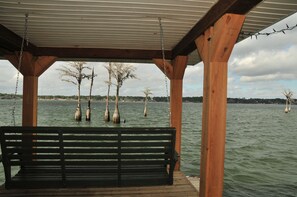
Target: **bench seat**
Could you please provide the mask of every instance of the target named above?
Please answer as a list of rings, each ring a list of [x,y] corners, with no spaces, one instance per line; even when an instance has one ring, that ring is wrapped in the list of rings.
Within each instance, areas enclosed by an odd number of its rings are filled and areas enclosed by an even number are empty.
[[[110,187],[162,185],[169,185],[173,184],[173,172],[176,160],[175,145],[175,128],[94,128],[60,127],[0,127],[3,163],[5,174],[5,188],[50,188],[73,187]],[[16,175],[11,174],[12,167],[19,169]]]

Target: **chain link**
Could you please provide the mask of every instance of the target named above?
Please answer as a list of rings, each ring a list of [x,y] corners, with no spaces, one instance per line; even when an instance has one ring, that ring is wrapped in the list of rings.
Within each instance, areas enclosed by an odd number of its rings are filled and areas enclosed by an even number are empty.
[[[20,70],[22,63],[22,59],[24,47],[25,40],[28,46],[28,40],[27,36],[28,26],[28,14],[25,14],[24,32],[22,41],[20,51],[18,62],[17,73],[16,85],[15,88],[14,99],[12,111],[12,122],[13,126],[16,126],[15,116],[16,104],[18,89],[19,80],[20,74]]]
[[[170,112],[171,114],[170,105],[170,101],[168,91],[168,82],[166,72],[166,67],[165,62],[166,62],[165,58],[165,54],[164,39],[164,35],[162,23],[160,16],[158,19],[159,20],[160,34],[160,41],[162,53],[163,66],[164,72],[164,77],[166,92],[166,97],[168,105],[168,109],[169,123],[169,127],[170,125],[170,120],[171,116]]]

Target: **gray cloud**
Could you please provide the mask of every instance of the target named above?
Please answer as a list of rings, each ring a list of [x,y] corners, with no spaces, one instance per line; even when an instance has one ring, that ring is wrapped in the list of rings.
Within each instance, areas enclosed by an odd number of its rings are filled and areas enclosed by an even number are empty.
[[[241,76],[243,81],[251,81],[253,78],[258,81],[261,80],[282,80],[287,79],[291,80],[292,79],[297,78],[297,74],[296,63],[297,57],[291,54],[297,54],[297,46],[293,46],[286,50],[271,50],[273,51],[266,50],[262,50],[256,53],[252,53],[252,55],[246,56],[242,58],[234,58],[231,63],[233,70],[237,75]]]
[[[0,60],[0,71],[1,75],[0,80],[0,92],[7,93],[14,93],[15,91],[17,75],[17,69],[13,66],[8,61],[4,60]],[[22,93],[22,89],[23,79],[22,75],[20,73],[19,78],[18,93]]]
[[[194,66],[188,66],[185,71],[184,75],[183,86],[183,96],[202,96],[203,92],[203,65],[204,64],[200,63]]]
[[[260,95],[265,95],[264,90],[268,89],[268,90],[272,89],[272,82],[274,85],[273,89],[280,88],[284,88],[291,85],[290,81],[296,83],[297,77],[296,61],[297,59],[297,40],[296,33],[297,29],[285,32],[287,34],[276,34],[268,36],[259,36],[257,41],[254,36],[252,40],[249,38],[239,43],[234,47],[234,51],[230,59],[229,67],[229,71],[232,77],[236,79],[233,83],[236,83],[236,87],[248,88],[248,86],[253,86],[254,90],[260,87],[262,87],[261,91],[257,92]],[[279,30],[286,27],[287,23],[289,26],[296,25],[297,14],[292,16],[263,31],[264,32],[270,32],[274,29]]]

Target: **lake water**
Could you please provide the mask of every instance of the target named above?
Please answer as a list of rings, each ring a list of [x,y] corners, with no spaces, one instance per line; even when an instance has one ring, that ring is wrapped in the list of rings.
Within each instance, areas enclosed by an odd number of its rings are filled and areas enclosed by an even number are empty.
[[[297,197],[297,109],[295,105],[290,113],[284,114],[284,105],[240,104],[228,104],[225,168],[224,196],[263,197],[261,196],[290,197]],[[201,132],[202,103],[183,103],[182,145],[181,170],[187,175],[199,175]],[[82,121],[80,124],[74,121],[74,111],[76,107],[76,101],[50,101],[40,100],[38,110],[38,126],[72,126],[111,127],[116,126],[111,123],[105,123],[103,120],[103,114],[105,110],[105,104],[98,102],[92,102],[92,122]],[[143,103],[120,103],[121,118],[126,120],[126,124],[122,123],[120,126],[124,127],[145,126],[168,126],[169,119],[168,114],[168,103],[148,103],[148,117],[143,117]],[[0,126],[11,125],[12,118],[11,109],[14,101],[8,100],[0,100]],[[16,110],[16,122],[20,126],[21,102],[18,100]],[[0,168],[0,183],[4,182],[4,175],[2,165]],[[83,102],[84,111],[86,108],[86,102]],[[111,103],[111,109],[113,109],[113,103]]]

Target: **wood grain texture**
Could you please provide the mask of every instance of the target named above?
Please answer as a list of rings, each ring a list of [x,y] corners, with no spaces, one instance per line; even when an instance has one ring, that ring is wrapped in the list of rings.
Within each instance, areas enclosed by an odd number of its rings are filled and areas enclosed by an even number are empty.
[[[38,98],[38,77],[34,76],[27,76],[25,75],[23,79],[23,102],[22,107],[23,105],[22,112],[22,125],[25,126],[37,126],[37,118]]]
[[[20,68],[20,73],[21,73],[25,76],[36,76],[38,77],[54,63],[57,59],[57,57],[53,56],[35,56],[33,55],[29,52],[24,51],[22,57]],[[19,56],[20,54],[16,52],[16,53],[8,55],[5,55],[5,58],[17,69],[18,69],[19,63]]]
[[[99,197],[103,196],[116,197],[124,196],[135,197],[143,196],[144,197],[179,197],[183,196],[188,197],[196,197],[199,195],[198,192],[185,176],[182,172],[175,171],[174,176],[174,185],[170,186],[157,186],[135,187],[129,187],[121,188],[117,187],[101,188],[73,188],[69,189],[65,188],[61,189],[17,189],[7,190],[2,187],[0,190],[0,196],[11,197],[30,197],[34,196],[53,197],[70,197],[68,196],[77,197]]]
[[[182,121],[182,101],[183,83],[183,79],[185,70],[187,66],[188,58],[188,56],[178,56],[170,63],[167,61],[164,62],[163,59],[153,59],[154,62],[157,66],[170,80],[170,124],[171,126],[176,128],[176,143],[175,148],[180,157],[181,157],[181,149]],[[180,163],[181,159],[180,158],[176,164],[175,169],[176,170],[180,170]]]
[[[227,70],[228,66],[227,63],[246,16],[233,14],[226,14],[221,18],[217,22],[195,41],[200,55],[204,63],[204,79],[203,102],[202,133],[200,172],[200,196],[205,196],[209,197],[216,196],[222,196],[223,192],[224,166],[225,148],[226,126],[227,91]]]
[[[247,0],[249,1],[243,0],[219,0],[204,16],[204,17],[199,20],[193,27],[180,41],[172,50],[172,58],[175,58],[176,56],[183,55],[187,55],[193,51],[195,50],[195,40],[211,27],[218,20],[225,14],[227,13],[244,14],[248,13],[251,9],[261,2],[263,0]]]

